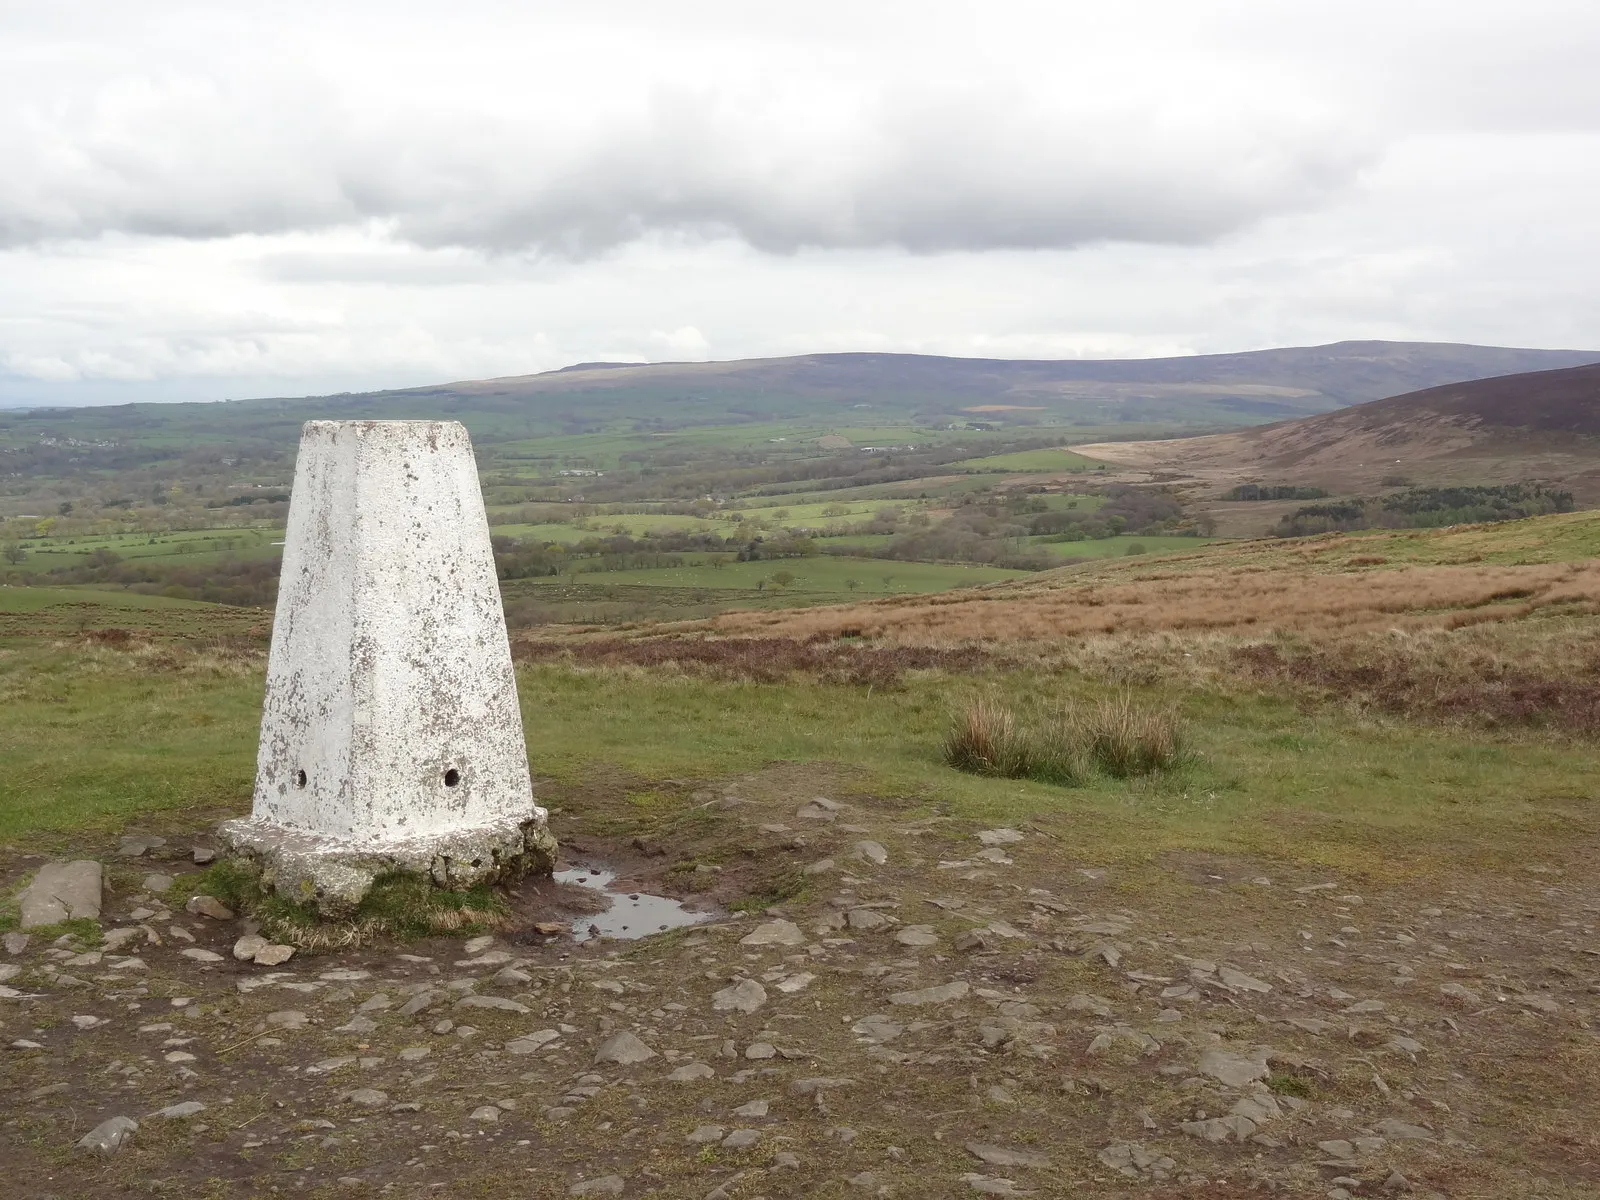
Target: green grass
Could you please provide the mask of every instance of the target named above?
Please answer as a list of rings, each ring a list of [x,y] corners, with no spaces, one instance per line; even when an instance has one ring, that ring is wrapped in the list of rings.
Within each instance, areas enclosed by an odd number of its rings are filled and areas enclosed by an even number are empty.
[[[255,669],[183,651],[189,669],[173,670],[159,654],[94,647],[55,648],[49,644],[25,643],[0,650],[0,781],[0,840],[46,835],[76,829],[109,829],[171,809],[224,806],[236,809],[248,805],[263,682]]]
[[[1141,859],[1172,849],[1232,850],[1353,870],[1403,874],[1443,863],[1489,865],[1560,858],[1591,832],[1591,747],[1533,735],[1466,733],[1301,709],[1288,700],[1212,689],[1145,696],[1180,709],[1193,759],[1176,774],[1128,782],[1092,775],[1081,788],[981,778],[944,766],[940,746],[955,708],[986,695],[1031,712],[1105,697],[1112,689],[1077,676],[1015,669],[976,677],[909,676],[903,687],[887,690],[796,682],[766,685],[715,681],[681,673],[573,669],[549,664],[519,673],[532,770],[576,786],[599,770],[620,770],[644,780],[720,778],[779,762],[836,765],[872,794],[895,797],[916,810],[987,821],[1062,819],[1084,858]],[[145,653],[42,644],[8,648],[0,656],[0,739],[7,767],[0,775],[0,838],[12,844],[53,845],[69,832],[198,820],[248,809],[261,695],[260,668],[184,651],[175,663]]]
[[[94,605],[115,609],[140,610],[163,609],[214,610],[216,606],[197,601],[120,591],[99,590],[89,587],[61,587],[57,588],[0,586],[0,613],[33,614],[60,605],[78,606]]]
[[[110,550],[126,561],[199,566],[231,557],[242,559],[268,558],[279,552],[284,535],[280,527],[91,535],[23,540],[26,557],[20,564],[4,564],[6,569],[37,575],[53,569],[85,565],[90,555],[97,550]]]

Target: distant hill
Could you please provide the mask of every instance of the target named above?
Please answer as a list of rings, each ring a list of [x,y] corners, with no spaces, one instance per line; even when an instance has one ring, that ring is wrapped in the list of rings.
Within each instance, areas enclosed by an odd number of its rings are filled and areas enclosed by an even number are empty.
[[[539,374],[366,393],[214,403],[146,404],[0,415],[0,436],[22,423],[54,436],[89,436],[85,431],[126,427],[148,432],[163,428],[187,439],[235,436],[291,440],[300,421],[317,417],[452,417],[463,420],[479,440],[594,431],[624,425],[669,428],[748,421],[795,420],[858,425],[908,421],[982,420],[1007,424],[1162,425],[1178,428],[1226,428],[1324,412],[1420,388],[1510,373],[1600,362],[1600,351],[1538,350],[1448,344],[1364,341],[1226,354],[1131,360],[1006,360],[867,353],[823,354],[723,362],[637,364],[587,363]]]
[[[1344,493],[1382,486],[1387,478],[1422,484],[1492,484],[1536,479],[1566,485],[1588,503],[1600,503],[1600,363],[1437,386],[1320,415],[1225,434],[1155,441],[1094,444],[1074,447],[1080,453],[1119,465],[1187,475],[1221,485],[1245,481],[1302,484]]]
[[[1013,424],[1078,422],[1098,425],[1147,421],[1244,424],[1326,411],[1422,387],[1495,375],[1600,361],[1600,351],[1531,350],[1430,343],[1344,342],[1328,346],[1139,360],[1017,360],[957,358],[902,354],[848,353],[702,363],[580,364],[551,372],[323,400],[341,408],[428,404],[526,412],[581,426],[616,418],[655,419],[670,425],[745,420],[887,417],[923,419],[981,417]]]

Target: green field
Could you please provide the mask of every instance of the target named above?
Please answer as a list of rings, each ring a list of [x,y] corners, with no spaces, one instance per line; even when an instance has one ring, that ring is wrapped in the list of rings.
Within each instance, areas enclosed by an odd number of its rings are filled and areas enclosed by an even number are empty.
[[[160,609],[182,609],[208,612],[215,611],[216,606],[197,601],[153,595],[88,588],[41,588],[21,586],[0,586],[0,613],[31,614],[57,606],[76,606],[93,605],[113,609],[137,610]]]

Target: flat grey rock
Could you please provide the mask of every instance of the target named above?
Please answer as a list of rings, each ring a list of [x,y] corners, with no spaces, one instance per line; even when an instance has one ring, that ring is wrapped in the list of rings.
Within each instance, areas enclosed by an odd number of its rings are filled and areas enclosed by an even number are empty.
[[[25,930],[54,924],[71,919],[98,919],[101,909],[103,875],[101,863],[91,860],[47,864],[39,869],[33,880],[20,896],[20,928]]]
[[[23,953],[30,941],[29,935],[13,931],[5,934],[0,940],[8,954],[17,955]]]
[[[193,915],[204,916],[213,920],[224,921],[234,919],[234,912],[214,897],[207,895],[197,895],[192,897],[185,903],[185,911]]]
[[[457,1001],[454,1007],[458,1009],[465,1008],[491,1009],[526,1014],[531,1011],[527,1006],[519,1002],[504,998],[490,995],[468,995]]]
[[[542,1047],[559,1039],[562,1035],[556,1029],[546,1029],[512,1039],[505,1044],[506,1051],[513,1054],[522,1055],[534,1053]]]
[[[1271,1051],[1269,1047],[1257,1047],[1247,1050],[1233,1050],[1223,1047],[1210,1047],[1202,1053],[1199,1064],[1200,1073],[1210,1076],[1229,1086],[1243,1088],[1253,1081],[1267,1078],[1270,1073],[1267,1064]]]
[[[1023,1196],[1035,1194],[1031,1189],[1021,1189],[1011,1180],[1001,1177],[988,1176],[970,1172],[960,1177],[963,1182],[967,1183],[970,1189],[980,1194],[1002,1196]]]
[[[186,1101],[165,1107],[152,1115],[171,1120],[188,1118],[206,1110],[207,1106],[199,1101]]]
[[[1007,828],[997,828],[979,832],[976,836],[984,846],[997,846],[1016,843],[1024,840],[1024,835],[1019,831]]]
[[[626,1181],[619,1175],[606,1175],[572,1185],[568,1189],[568,1196],[622,1195]]]
[[[266,939],[258,935],[251,934],[239,938],[235,943],[232,949],[232,954],[235,959],[241,961],[254,961],[256,954],[269,944]]]
[[[892,919],[884,914],[873,909],[863,908],[850,909],[846,916],[849,929],[859,931],[871,931],[887,927],[892,923]]]
[[[707,1064],[696,1062],[691,1062],[678,1067],[667,1076],[669,1081],[679,1083],[693,1082],[714,1077],[716,1071]]]
[[[767,1000],[766,990],[757,982],[747,978],[714,993],[712,1007],[714,1011],[736,1011],[746,1013],[752,1013],[764,1005]]]
[[[775,919],[759,926],[739,941],[741,945],[752,946],[770,945],[791,946],[800,946],[806,943],[806,936],[795,923],[784,919]]]
[[[119,1115],[107,1119],[96,1126],[76,1142],[77,1148],[101,1154],[110,1155],[116,1153],[139,1127],[138,1122],[129,1117]]]
[[[141,883],[142,889],[146,892],[156,894],[165,892],[172,887],[174,881],[172,876],[159,873],[153,873],[144,877]]]
[[[889,998],[889,1002],[894,1005],[913,1006],[948,1002],[964,998],[970,990],[970,985],[964,981],[955,981],[946,984],[892,994]]]
[[[632,1065],[656,1057],[656,1052],[649,1047],[631,1032],[621,1031],[606,1039],[597,1049],[594,1061],[598,1063],[615,1063],[621,1065]]]
[[[1026,1168],[1035,1169],[1048,1168],[1052,1161],[1045,1155],[1034,1151],[1013,1149],[985,1143],[968,1142],[965,1147],[968,1152],[987,1164],[1007,1168]]]
[[[887,864],[888,859],[888,852],[882,844],[873,840],[863,840],[856,842],[852,850],[852,858],[879,866]]]

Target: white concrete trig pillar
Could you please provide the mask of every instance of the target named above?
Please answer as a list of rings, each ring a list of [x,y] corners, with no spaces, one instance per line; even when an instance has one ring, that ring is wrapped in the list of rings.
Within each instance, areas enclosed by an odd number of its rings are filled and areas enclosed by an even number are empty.
[[[259,861],[268,887],[334,915],[351,910],[380,875],[401,870],[425,875],[441,886],[459,887],[533,868],[549,869],[555,850],[544,811],[533,800],[516,689],[485,511],[468,433],[460,423],[445,421],[311,421],[302,427],[268,667],[252,814],[222,826],[223,837],[234,851]]]

